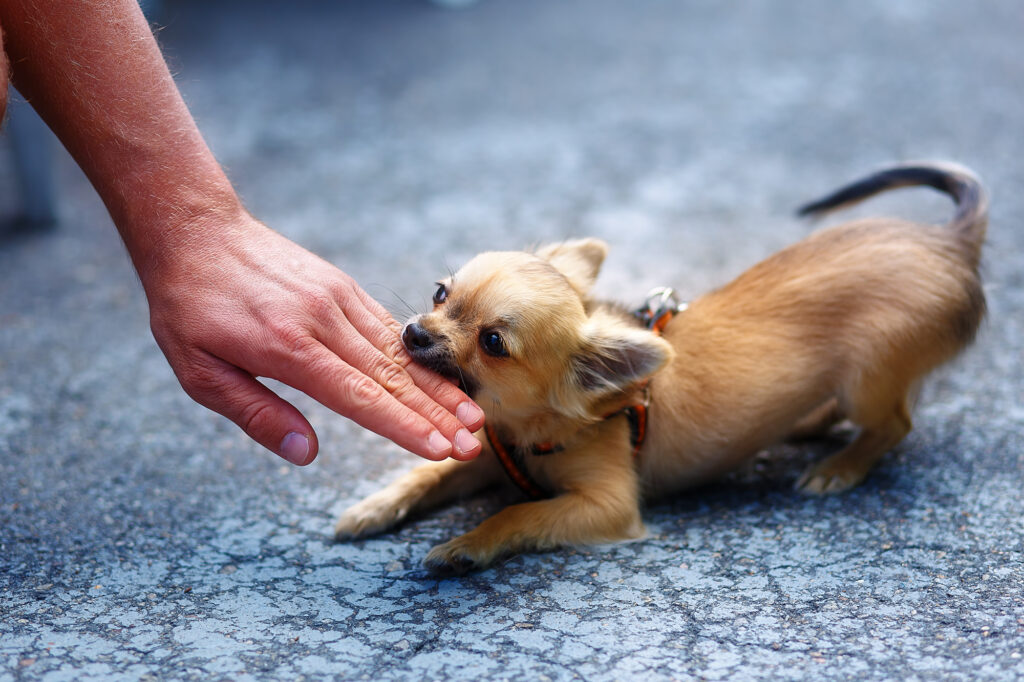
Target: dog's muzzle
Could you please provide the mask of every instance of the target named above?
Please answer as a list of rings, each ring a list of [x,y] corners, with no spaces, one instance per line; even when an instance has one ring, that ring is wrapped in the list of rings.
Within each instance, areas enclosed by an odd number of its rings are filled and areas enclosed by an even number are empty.
[[[453,355],[444,338],[439,338],[424,327],[418,322],[418,318],[413,318],[404,328],[401,336],[404,345],[412,357],[417,363],[458,382],[460,388],[468,395],[472,396],[478,388],[476,384],[457,364]]]
[[[435,345],[435,339],[426,329],[415,320],[413,320],[406,325],[402,334],[402,339],[406,349],[416,357],[420,353],[427,351]]]

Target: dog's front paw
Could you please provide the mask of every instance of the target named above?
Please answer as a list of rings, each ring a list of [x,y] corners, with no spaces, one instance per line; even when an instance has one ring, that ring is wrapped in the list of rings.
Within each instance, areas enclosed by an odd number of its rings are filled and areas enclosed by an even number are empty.
[[[335,541],[343,541],[357,539],[377,534],[390,529],[405,519],[409,511],[409,506],[389,495],[384,494],[388,491],[383,491],[367,498],[346,510],[336,523],[334,530]]]
[[[429,552],[423,562],[424,566],[435,573],[443,575],[462,575],[471,571],[485,568],[493,559],[489,552],[475,545],[471,538],[465,535],[435,547]]]

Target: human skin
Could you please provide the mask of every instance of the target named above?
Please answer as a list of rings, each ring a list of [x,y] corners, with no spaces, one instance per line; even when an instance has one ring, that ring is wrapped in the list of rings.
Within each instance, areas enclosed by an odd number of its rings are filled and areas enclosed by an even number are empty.
[[[234,421],[255,441],[293,463],[304,466],[315,459],[319,445],[314,429],[300,412],[257,379],[265,376],[295,387],[326,406],[422,457],[470,459],[479,454],[480,444],[470,433],[482,426],[483,412],[453,384],[412,362],[399,339],[400,325],[348,275],[257,221],[245,208],[203,139],[177,89],[145,19],[134,0],[79,0],[72,4],[42,0],[3,0],[0,4],[0,25],[6,62],[0,55],[0,83],[7,84],[7,75],[58,136],[99,193],[123,239],[149,302],[151,330],[184,389],[194,400]]]

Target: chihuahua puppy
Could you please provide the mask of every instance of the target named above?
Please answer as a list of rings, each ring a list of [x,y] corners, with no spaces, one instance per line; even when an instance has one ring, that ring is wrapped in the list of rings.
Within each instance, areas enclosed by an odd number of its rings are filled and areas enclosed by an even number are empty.
[[[625,308],[591,299],[588,294],[608,249],[602,241],[587,239],[551,245],[529,252],[484,252],[437,286],[433,312],[412,318],[404,329],[402,340],[416,361],[459,382],[485,411],[488,425],[482,455],[469,462],[451,460],[423,465],[344,512],[336,526],[337,539],[358,538],[390,529],[409,515],[511,479],[534,499],[507,507],[470,531],[430,550],[424,564],[435,571],[461,573],[517,552],[638,538],[645,533],[640,510],[642,498],[663,496],[710,480],[785,437],[820,433],[843,418],[860,428],[848,447],[812,466],[798,479],[797,488],[812,494],[841,492],[862,481],[874,463],[911,430],[910,404],[920,379],[972,342],[986,307],[977,267],[987,224],[987,198],[977,178],[966,169],[947,164],[926,163],[889,167],[803,208],[801,214],[817,215],[895,187],[926,185],[951,195],[958,207],[953,221],[942,227],[885,218],[860,220],[820,231],[781,251],[671,317],[657,310],[661,331],[651,329]]]

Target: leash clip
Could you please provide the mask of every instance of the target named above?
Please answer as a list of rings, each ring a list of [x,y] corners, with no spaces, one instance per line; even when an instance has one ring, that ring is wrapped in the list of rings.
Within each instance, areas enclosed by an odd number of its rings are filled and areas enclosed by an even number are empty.
[[[673,288],[669,287],[659,287],[651,290],[646,297],[644,305],[634,311],[634,315],[649,329],[656,331],[660,331],[674,315],[688,309],[688,303],[680,300]]]

